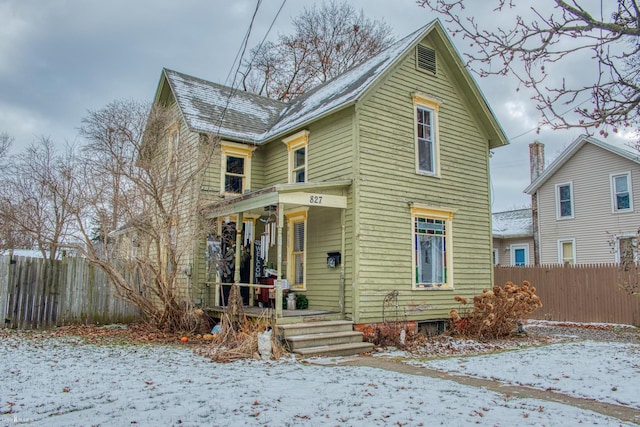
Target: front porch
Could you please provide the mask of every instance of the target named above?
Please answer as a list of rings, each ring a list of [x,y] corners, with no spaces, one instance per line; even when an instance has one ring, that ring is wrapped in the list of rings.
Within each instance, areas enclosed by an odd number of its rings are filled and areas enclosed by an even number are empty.
[[[214,236],[209,238],[207,245],[214,249],[206,252],[221,255],[232,254],[224,261],[220,257],[208,262],[215,267],[207,277],[205,298],[200,299],[214,318],[227,311],[225,290],[236,283],[243,291],[245,314],[250,317],[268,317],[280,325],[299,322],[345,319],[345,297],[346,223],[347,193],[351,180],[326,183],[280,184],[217,202],[205,207],[202,213],[205,218],[218,224]],[[283,303],[288,291],[307,296],[312,300],[308,309],[287,310]],[[224,224],[230,224],[231,230],[224,239],[221,232],[226,229]],[[334,253],[337,261],[329,259]]]

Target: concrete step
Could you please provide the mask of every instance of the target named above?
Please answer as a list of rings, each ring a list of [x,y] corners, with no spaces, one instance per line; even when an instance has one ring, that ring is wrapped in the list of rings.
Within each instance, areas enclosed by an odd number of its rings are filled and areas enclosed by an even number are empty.
[[[365,342],[361,342],[357,343],[352,343],[333,345],[312,347],[295,350],[294,353],[304,357],[319,356],[346,356],[355,355],[371,351],[373,348],[373,344]]]
[[[353,330],[353,324],[351,321],[337,320],[333,320],[329,321],[321,321],[305,322],[290,324],[279,325],[278,327],[283,340],[294,336],[303,335],[316,334],[328,332],[344,332]]]
[[[354,331],[340,331],[338,332],[327,332],[293,336],[286,338],[289,348],[293,351],[305,348],[314,347],[320,347],[334,345],[353,343],[362,343],[363,337],[362,333]]]

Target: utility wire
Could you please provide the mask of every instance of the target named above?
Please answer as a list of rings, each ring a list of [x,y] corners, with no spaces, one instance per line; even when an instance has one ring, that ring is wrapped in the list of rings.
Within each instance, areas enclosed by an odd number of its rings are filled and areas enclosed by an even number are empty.
[[[242,64],[242,59],[246,51],[249,39],[257,13],[262,2],[262,0],[258,0],[257,4],[246,34],[237,53],[230,70],[225,80],[225,87],[227,84],[233,72],[234,77],[231,86],[231,91],[225,102],[225,106],[220,116],[216,132],[216,136],[218,136],[231,99],[237,91],[236,83],[236,79]],[[281,5],[273,19],[267,31],[263,37],[258,47],[248,65],[252,64],[256,54],[258,53],[275,23],[287,0],[283,0]],[[235,67],[235,73],[233,71]]]

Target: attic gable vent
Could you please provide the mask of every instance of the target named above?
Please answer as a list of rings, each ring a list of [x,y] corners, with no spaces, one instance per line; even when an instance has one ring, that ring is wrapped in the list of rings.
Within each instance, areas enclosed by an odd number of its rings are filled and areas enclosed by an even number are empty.
[[[417,45],[417,67],[422,70],[430,72],[434,74],[436,73],[436,52],[432,49],[429,48],[422,45]]]

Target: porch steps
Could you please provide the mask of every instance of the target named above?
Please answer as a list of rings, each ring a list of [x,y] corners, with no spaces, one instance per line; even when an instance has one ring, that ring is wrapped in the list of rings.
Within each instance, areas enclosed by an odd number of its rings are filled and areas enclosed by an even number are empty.
[[[363,342],[363,336],[361,332],[353,331],[353,323],[349,321],[337,321],[317,321],[280,325],[278,327],[282,337],[291,352],[303,356],[338,356],[353,355],[370,351],[373,347],[372,343]]]

